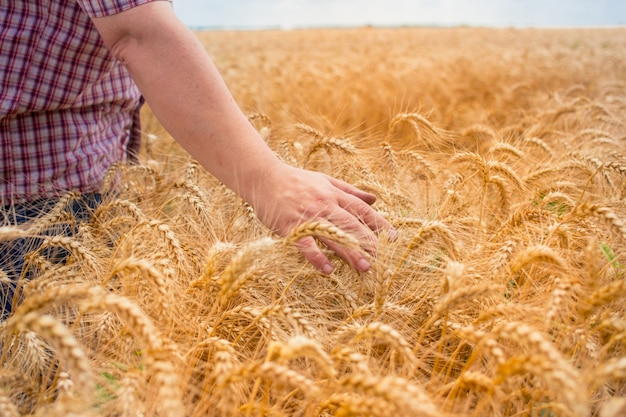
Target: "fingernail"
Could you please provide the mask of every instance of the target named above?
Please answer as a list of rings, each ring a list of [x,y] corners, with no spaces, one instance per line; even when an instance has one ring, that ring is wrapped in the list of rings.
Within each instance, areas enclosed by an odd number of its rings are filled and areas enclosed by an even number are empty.
[[[371,265],[369,261],[367,259],[363,258],[357,262],[357,269],[362,272],[366,272],[370,267]]]
[[[392,227],[392,228],[389,229],[388,233],[388,237],[389,241],[394,241],[398,238],[398,234],[397,230]]]
[[[322,268],[323,273],[327,275],[331,274],[332,273],[334,268],[333,267],[330,263],[326,263]]]

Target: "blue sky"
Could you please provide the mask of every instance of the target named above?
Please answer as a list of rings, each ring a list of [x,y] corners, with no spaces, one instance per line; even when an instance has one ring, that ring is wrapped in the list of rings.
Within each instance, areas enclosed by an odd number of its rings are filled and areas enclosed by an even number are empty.
[[[275,27],[288,28],[330,26],[391,25],[446,25],[548,27],[626,26],[626,0],[174,0],[174,7],[177,14],[190,27],[229,28],[254,28]]]

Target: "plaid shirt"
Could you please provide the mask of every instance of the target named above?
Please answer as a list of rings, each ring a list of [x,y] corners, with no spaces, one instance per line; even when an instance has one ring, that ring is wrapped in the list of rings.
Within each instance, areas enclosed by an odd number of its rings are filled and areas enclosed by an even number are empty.
[[[56,196],[69,190],[84,192],[97,191],[107,169],[112,163],[125,160],[129,151],[136,151],[139,143],[138,115],[141,98],[140,93],[123,65],[113,57],[104,45],[90,18],[108,16],[153,0],[0,0],[0,147],[2,154],[0,161],[0,206]]]

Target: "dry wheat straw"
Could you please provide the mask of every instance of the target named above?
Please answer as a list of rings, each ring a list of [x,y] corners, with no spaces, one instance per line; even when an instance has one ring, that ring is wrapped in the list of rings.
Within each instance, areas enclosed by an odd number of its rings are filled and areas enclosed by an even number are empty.
[[[182,198],[191,206],[206,230],[214,230],[214,225],[209,214],[211,212],[206,205],[204,195],[199,186],[188,180],[182,183],[175,184],[174,188],[180,189],[184,191]]]
[[[350,143],[348,139],[343,138],[325,137],[324,138],[317,140],[313,146],[311,147],[306,156],[306,160],[309,160],[312,155],[321,149],[333,149],[341,151],[345,155],[353,156],[357,154],[357,149]]]
[[[475,144],[476,151],[481,148],[482,142],[488,144],[493,142],[497,142],[500,138],[496,130],[489,126],[482,124],[475,124],[468,127],[461,131],[461,136],[467,138],[475,140],[474,146]]]
[[[608,132],[598,129],[589,128],[591,129],[583,129],[579,131],[576,135],[576,139],[581,140],[592,139],[600,137],[605,137],[611,139],[617,139],[613,135]]]
[[[421,168],[419,172],[426,174],[424,178],[430,179],[435,178],[436,174],[433,167],[424,157],[420,155],[416,152],[408,150],[403,150],[396,153],[399,157],[407,158],[417,163],[417,165]]]
[[[413,368],[418,365],[418,361],[413,352],[409,343],[403,335],[391,326],[387,324],[379,322],[373,322],[364,326],[358,327],[354,336],[348,344],[355,344],[370,339],[379,339],[384,341],[397,351],[406,362]]]
[[[550,158],[553,158],[555,154],[551,147],[542,139],[535,137],[530,137],[528,138],[524,138],[524,142],[536,146],[542,150],[546,153],[547,153]]]
[[[158,232],[161,236],[166,246],[170,251],[178,265],[186,265],[186,255],[178,238],[168,225],[158,220],[150,220],[148,221],[143,221],[137,224],[136,228],[139,229],[146,226]]]
[[[0,229],[0,242],[13,240],[28,236],[28,232],[24,228],[16,226],[2,226]]]
[[[15,381],[23,387],[35,387],[35,384],[40,384],[47,378],[46,373],[50,366],[55,360],[55,355],[53,350],[48,343],[32,331],[27,330],[20,333],[15,337],[9,332],[4,332],[4,326],[2,334],[5,348],[2,353],[2,359],[5,369],[17,369],[23,377]],[[9,375],[9,383],[12,383],[14,375]]]
[[[57,393],[57,400],[62,402],[69,401],[74,397],[74,393],[75,385],[69,375],[66,371],[61,371],[58,376],[57,385],[56,383]]]
[[[546,207],[556,204],[565,206],[571,209],[576,205],[575,201],[568,195],[562,192],[557,191],[553,191],[546,194],[541,198],[541,203]]]
[[[427,330],[441,318],[448,313],[459,304],[470,299],[472,301],[476,299],[488,296],[494,293],[501,292],[503,288],[499,285],[487,282],[488,283],[481,283],[471,286],[462,287],[448,293],[447,293],[437,301],[428,320],[423,324],[420,336],[420,340],[424,339]]]
[[[0,391],[0,416],[5,417],[21,417],[19,411],[16,405],[12,402],[10,398],[9,398]]]
[[[307,337],[314,338],[317,332],[310,322],[297,310],[290,307],[281,305],[269,306],[260,311],[260,316],[262,317],[270,315],[277,315],[283,318],[290,324],[297,335],[302,335]]]
[[[361,416],[375,416],[386,417],[395,407],[383,399],[368,397],[351,393],[334,393],[328,399],[324,401],[316,411],[317,415],[326,415],[322,412],[327,409],[333,410],[332,415],[338,417]]]
[[[302,123],[298,123],[293,126],[295,127],[299,130],[305,133],[310,135],[319,140],[323,139],[325,136],[323,133],[316,129],[308,125]]]
[[[120,387],[117,394],[117,401],[120,405],[120,417],[135,417],[144,415],[144,411],[141,402],[141,380],[142,376],[136,371],[130,371],[126,372],[120,382]]]
[[[148,281],[159,295],[163,297],[167,297],[167,281],[161,272],[155,268],[155,267],[152,263],[145,259],[126,258],[116,264],[110,274],[112,276],[126,271],[139,274],[143,277],[148,278]],[[165,308],[168,305],[164,305]]]
[[[573,284],[570,279],[565,279],[557,277],[551,277],[554,281],[554,286],[545,316],[545,322],[546,326],[550,326],[553,320],[555,320],[556,316],[564,313],[563,302],[565,298],[570,294],[573,288]]]
[[[396,180],[395,180],[399,170],[398,166],[398,162],[396,157],[395,152],[392,147],[388,142],[383,142],[380,146],[382,150],[389,173],[388,177],[394,181],[392,186],[396,187],[397,185]]]
[[[434,235],[437,235],[453,259],[456,259],[458,255],[458,250],[456,244],[456,240],[454,235],[450,229],[445,223],[438,221],[427,221],[413,237],[407,247],[407,251],[412,250],[422,245]]]
[[[519,189],[524,189],[525,187],[524,183],[520,177],[515,173],[511,167],[504,163],[496,161],[487,161],[486,164],[488,172],[488,177],[493,177],[492,171],[500,174]]]
[[[626,296],[626,280],[622,279],[618,279],[593,291],[589,296],[582,300],[582,303],[579,308],[580,312],[585,315],[590,313],[595,308],[599,306],[606,306],[610,303]]]
[[[503,364],[506,360],[505,352],[498,342],[491,337],[491,334],[484,331],[473,326],[464,326],[462,327],[454,328],[454,333],[461,338],[465,339],[477,345],[476,351],[482,352],[484,348],[497,364]]]
[[[548,341],[539,331],[523,323],[515,322],[509,322],[497,327],[493,331],[493,335],[512,340],[529,349],[531,355],[526,355],[522,358],[513,358],[507,363],[500,364],[499,373],[505,376],[510,375],[510,371],[517,372],[515,367],[520,367],[520,369],[532,372],[538,376],[549,380],[556,394],[561,397],[565,404],[574,415],[587,415],[589,410],[589,397],[585,386],[580,383],[581,377],[579,373],[562,355],[553,344]]]
[[[465,271],[465,267],[462,263],[453,261],[449,261],[446,265],[443,275],[441,290],[441,295],[444,295],[448,293],[452,290],[457,289],[461,279]]]
[[[219,321],[215,324],[214,329],[225,327],[227,323],[232,322],[234,326],[239,325],[241,329],[238,333],[238,339],[234,341],[236,342],[243,337],[244,331],[249,329],[256,325],[259,329],[267,331],[270,335],[270,339],[277,339],[276,333],[276,326],[272,326],[271,321],[266,316],[268,312],[267,310],[263,312],[257,308],[246,306],[238,306],[225,312],[219,317]],[[244,329],[242,323],[250,322]]]
[[[276,362],[281,363],[300,357],[305,357],[314,360],[327,378],[335,381],[337,373],[334,368],[334,364],[331,358],[322,348],[319,342],[313,339],[301,335],[289,338],[286,342],[271,342],[268,347],[268,351],[267,360],[271,362]]]
[[[74,258],[80,263],[81,268],[86,268],[92,271],[98,271],[98,257],[86,246],[76,238],[67,236],[57,235],[58,236],[45,237],[42,242],[41,246],[37,249],[37,253],[42,253],[46,248],[59,247],[64,249],[71,253]]]
[[[489,179],[488,183],[493,184],[496,188],[499,198],[499,204],[500,208],[506,212],[510,205],[509,195],[511,194],[508,189],[507,184],[504,178],[495,175],[491,175]]]
[[[536,170],[528,174],[522,179],[525,184],[533,184],[541,180],[556,174],[562,177],[569,177],[572,175],[569,171],[579,170],[587,177],[593,177],[593,172],[583,162],[579,161],[567,160],[569,161],[552,166]]]
[[[120,161],[112,164],[108,168],[102,181],[101,190],[102,193],[113,191],[114,187],[119,184],[126,171],[127,165],[124,161]]]
[[[489,172],[488,165],[486,160],[476,153],[472,152],[462,152],[454,155],[450,160],[450,164],[468,164],[472,166],[479,172],[482,174],[482,179],[484,182],[488,178]]]
[[[585,33],[584,42],[562,43],[578,32],[511,34],[493,37],[489,54],[482,54],[486,31],[445,32],[415,31],[314,32],[293,34],[254,33],[255,54],[240,50],[242,35],[209,33],[208,37],[244,107],[268,112],[249,115],[263,137],[291,163],[316,164],[378,195],[377,208],[402,229],[398,241],[381,243],[375,271],[357,276],[341,267],[329,278],[284,257],[295,252],[288,246],[304,236],[358,244],[335,231],[309,225],[274,244],[274,252],[246,253],[246,246],[267,235],[249,209],[176,148],[172,139],[145,142],[149,167],[114,164],[106,174],[103,189],[112,191],[75,240],[96,258],[91,268],[72,253],[67,266],[52,265],[33,251],[25,265],[37,278],[25,287],[20,315],[53,312],[72,324],[75,337],[90,346],[91,370],[96,376],[109,371],[113,361],[133,367],[131,371],[114,370],[117,381],[102,387],[119,398],[108,398],[82,414],[54,399],[55,374],[62,392],[64,377],[53,371],[56,359],[44,341],[28,331],[17,337],[1,332],[3,372],[18,370],[28,381],[0,382],[1,394],[18,406],[18,415],[37,417],[80,417],[182,415],[191,417],[219,415],[309,416],[406,415],[509,416],[546,414],[615,417],[624,415],[624,405],[608,406],[624,393],[625,287],[623,283],[624,195],[626,84],[620,78],[624,55],[617,52],[623,43],[616,31]],[[123,270],[106,290],[67,289],[70,281],[102,282],[122,263],[147,262],[161,275]],[[49,224],[53,230],[69,226],[75,221],[61,204],[30,224]],[[522,305],[508,302],[517,277],[534,276]],[[5,216],[0,241],[35,235],[28,225],[13,227]],[[422,366],[404,379],[395,376],[407,360],[407,343]],[[471,296],[477,282],[484,286],[509,284],[506,290]],[[103,294],[142,294],[131,307]],[[320,129],[294,123],[291,109],[303,120],[322,120]],[[224,241],[211,248],[202,229]],[[448,162],[467,150],[465,163],[450,167]],[[124,284],[142,273],[139,289]],[[285,92],[308,92],[287,97],[276,93],[279,84]],[[295,131],[306,135],[301,144],[290,138]],[[173,300],[180,301],[180,314],[171,315]],[[409,50],[420,44],[419,63]],[[210,311],[220,301],[230,308]],[[344,132],[359,132],[358,143]],[[107,320],[90,312],[106,310]],[[432,186],[440,199],[431,204]],[[609,244],[615,255],[600,252]],[[183,363],[176,353],[189,352]],[[605,62],[598,66],[596,48]],[[419,331],[429,332],[418,344]],[[317,48],[301,47],[312,40]]]
[[[497,374],[493,384],[499,385],[508,379],[515,375],[530,373],[546,381],[551,388],[548,392],[560,399],[565,403],[563,408],[559,403],[551,406],[562,410],[562,414],[570,416],[583,416],[588,415],[589,407],[583,399],[577,398],[569,390],[573,389],[582,392],[583,390],[577,387],[573,381],[567,381],[568,375],[562,375],[559,371],[554,369],[553,364],[545,358],[538,355],[520,355],[512,358],[498,367]],[[567,386],[560,385],[565,382],[569,382]]]
[[[427,417],[432,416],[440,416],[441,414],[437,407],[432,401],[429,396],[423,389],[404,378],[396,376],[390,375],[379,377],[352,373],[342,378],[339,383],[346,388],[367,395],[381,398],[393,406],[391,412],[399,414],[421,416]]]
[[[88,357],[76,339],[68,328],[52,317],[48,315],[43,315],[36,311],[29,311],[23,312],[22,308],[17,311],[6,323],[4,330],[8,332],[14,331],[19,332],[30,331],[49,342],[56,350],[62,359],[65,367],[69,372],[76,383],[75,385],[80,392],[81,398],[88,404],[93,396],[95,385],[91,370],[91,366]]]
[[[224,306],[233,295],[237,293],[242,286],[250,279],[254,277],[254,273],[246,274],[247,270],[254,267],[257,262],[271,252],[276,249],[276,242],[273,238],[266,237],[247,244],[234,255],[220,276],[221,286],[218,296],[219,304]]]
[[[525,159],[525,155],[523,152],[512,145],[504,142],[499,142],[489,148],[488,152],[494,154],[501,154],[510,155],[518,159]]]
[[[502,232],[510,228],[515,228],[519,227],[525,223],[532,221],[545,221],[549,222],[550,218],[554,217],[554,212],[552,211],[541,209],[522,209],[512,215],[506,223],[504,223],[501,229],[497,235],[496,233],[496,238],[498,238]]]
[[[6,285],[11,283],[12,281],[5,272],[1,269],[0,270],[0,285]]]
[[[578,206],[573,210],[573,214],[579,217],[583,218],[590,215],[597,217],[604,221],[609,227],[612,233],[622,242],[626,242],[626,223],[616,215],[613,211],[606,207],[603,207],[597,204],[583,203]]]
[[[417,113],[399,113],[391,119],[384,142],[389,142],[397,125],[403,122],[408,124],[419,142],[423,142],[426,147],[430,149],[436,149],[439,141],[446,140],[449,138],[449,134],[441,129],[437,128],[425,117]]]
[[[125,215],[129,216],[136,222],[143,222],[147,221],[146,217],[140,208],[134,203],[130,201],[122,199],[116,199],[102,204],[96,208],[96,209],[91,217],[90,224],[96,229],[101,230],[108,226],[109,227],[113,226],[113,224],[118,224],[126,222]],[[109,222],[105,222],[105,218],[113,213],[118,213]]]
[[[499,133],[501,137],[508,140],[512,139],[516,141],[520,139],[525,133],[527,126],[523,123],[516,123],[509,125],[505,126],[500,129]]]
[[[375,295],[374,304],[376,312],[378,316],[383,313],[383,308],[386,302],[390,287],[393,271],[387,269],[383,271],[376,274],[376,280]]]
[[[17,324],[23,323],[22,316],[32,317],[36,321],[38,317],[43,317],[36,310],[52,305],[59,305],[69,302],[77,302],[82,309],[88,311],[114,311],[123,319],[131,333],[135,335],[146,348],[145,355],[145,361],[153,375],[153,381],[158,397],[162,399],[159,406],[163,416],[173,417],[179,415],[182,407],[178,379],[171,362],[162,356],[166,345],[159,332],[150,319],[141,309],[124,297],[108,292],[102,288],[76,284],[62,287],[49,289],[45,293],[26,299],[14,315],[13,320],[20,318]],[[45,319],[47,325],[60,324],[52,319]],[[88,373],[89,364],[81,364],[81,372],[85,365]],[[82,388],[86,384],[76,384]],[[55,325],[54,331],[59,327]],[[79,377],[75,375],[75,379]]]
[[[567,266],[562,257],[556,251],[549,247],[544,245],[535,245],[519,252],[511,262],[511,272],[514,274],[522,270],[526,265],[534,263],[546,263],[558,268],[559,272],[567,271]]]
[[[610,381],[622,380],[626,380],[626,357],[621,357],[617,358],[612,358],[604,361],[597,367],[591,371],[587,378],[587,379],[594,389],[595,388]]]
[[[69,223],[76,222],[75,217],[70,213],[67,210],[68,205],[74,201],[79,200],[81,197],[79,193],[73,192],[69,192],[59,199],[58,201],[50,211],[36,218],[28,227],[28,234],[34,235],[38,234],[55,225],[60,223],[71,222]]]
[[[626,397],[611,397],[599,406],[598,417],[620,417],[626,415]]]
[[[205,384],[209,382],[219,387],[225,388],[219,392],[219,399],[217,405],[218,409],[225,415],[229,414],[235,404],[239,404],[242,400],[240,394],[243,388],[236,383],[226,384],[224,380],[240,363],[234,348],[227,340],[216,338],[210,338],[202,342],[211,346],[215,349],[214,360],[210,367],[209,376]]]
[[[509,262],[514,252],[515,248],[519,242],[515,239],[511,238],[504,241],[497,249],[495,253],[491,256],[490,263],[494,270],[498,270]]]
[[[154,294],[154,302],[158,307],[162,318],[172,317],[176,317],[179,312],[177,305],[168,301],[169,298],[167,289],[172,285],[168,285],[168,281],[162,273],[149,261],[145,259],[138,259],[131,257],[123,260],[116,264],[110,273],[109,278],[100,284],[104,286],[111,281],[113,277],[127,273],[131,274],[135,274],[144,279],[141,283],[146,282],[152,290]],[[131,283],[131,287],[137,284]]]
[[[286,237],[285,241],[290,244],[293,244],[302,238],[311,236],[323,239],[327,239],[343,246],[349,249],[360,249],[360,245],[357,239],[330,223],[319,221],[314,221],[310,222],[305,222],[292,229]]]
[[[197,184],[200,170],[200,166],[198,162],[194,160],[188,163],[185,169],[184,176],[184,183]]]
[[[137,337],[146,348],[145,353],[145,362],[152,375],[152,382],[155,392],[155,398],[159,399],[157,406],[159,416],[168,417],[177,417],[182,415],[183,406],[178,375],[171,359],[171,353],[160,333],[149,318],[135,305],[127,299],[111,293],[103,293],[99,291],[93,291],[94,295],[81,301],[81,307],[87,310],[113,310],[125,321],[129,330]]]
[[[344,346],[343,344],[337,344],[331,352],[331,356],[336,363],[345,362],[348,366],[348,368],[363,375],[371,375],[371,371],[368,364],[368,357],[356,351],[351,347]],[[337,365],[336,368],[340,368]]]
[[[218,241],[212,245],[207,253],[202,276],[191,281],[186,291],[189,292],[196,288],[207,290],[213,287],[219,287],[220,284],[218,278],[217,273],[220,266],[220,261],[228,260],[228,254],[236,249],[235,245],[231,243],[227,243]]]
[[[499,304],[480,311],[479,317],[476,319],[475,324],[479,324],[488,321],[495,321],[500,318],[504,318],[513,319],[520,316],[528,318],[533,317],[540,317],[542,312],[540,308],[523,304],[513,303],[507,303],[503,304]]]
[[[260,378],[268,380],[278,385],[283,385],[296,388],[307,398],[314,399],[318,397],[320,393],[320,389],[316,385],[315,381],[288,367],[274,362],[260,362],[256,361],[243,364],[236,368],[221,381],[223,385],[218,387],[223,390],[228,384],[235,383],[240,381]]]
[[[615,162],[608,162],[601,165],[602,169],[610,171],[615,172],[621,175],[626,175],[626,164],[625,164],[621,162],[613,161]]]

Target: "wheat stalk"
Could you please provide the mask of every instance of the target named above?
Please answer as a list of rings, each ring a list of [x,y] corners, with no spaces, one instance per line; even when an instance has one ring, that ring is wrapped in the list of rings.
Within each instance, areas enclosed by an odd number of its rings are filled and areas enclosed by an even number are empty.
[[[527,265],[533,263],[546,263],[551,265],[557,267],[559,271],[567,271],[567,266],[564,260],[556,251],[549,247],[544,245],[536,245],[520,251],[511,262],[511,272],[514,274],[519,272]]]
[[[259,240],[249,243],[235,254],[220,276],[221,286],[218,296],[219,304],[224,306],[233,295],[238,292],[245,282],[254,277],[254,273],[244,274],[249,268],[253,267],[258,260],[276,248],[276,241],[271,238],[261,238]]]
[[[243,380],[261,378],[269,380],[279,384],[283,384],[290,387],[294,387],[301,391],[304,396],[313,400],[320,395],[320,391],[314,381],[299,373],[285,366],[272,362],[251,362],[242,365],[237,368],[220,382],[225,386],[219,386],[222,390],[229,384]]]
[[[346,388],[363,394],[381,398],[389,403],[394,405],[397,413],[402,413],[406,415],[435,416],[441,416],[440,412],[432,401],[427,393],[419,387],[407,380],[403,378],[395,376],[385,376],[380,378],[376,378],[371,376],[353,373],[346,376],[338,382]]]
[[[577,382],[581,379],[577,370],[563,358],[561,354],[552,343],[548,342],[540,332],[523,323],[509,322],[495,328],[493,334],[501,337],[510,339],[528,347],[531,353],[520,358],[513,358],[508,362],[500,364],[499,373],[503,378],[520,370],[529,371],[548,380],[553,385],[553,389],[563,400],[573,415],[587,415],[589,411],[589,399],[586,387]]]
[[[358,328],[350,342],[350,344],[355,344],[368,339],[379,339],[383,340],[396,350],[407,363],[413,368],[418,365],[418,361],[413,352],[409,343],[403,335],[391,326],[380,322],[373,322]]]
[[[68,328],[52,317],[48,315],[43,315],[36,311],[25,311],[21,308],[6,321],[4,330],[8,332],[19,332],[30,331],[49,342],[54,347],[61,357],[65,366],[75,382],[75,386],[80,390],[81,399],[88,405],[92,399],[95,386],[88,357],[76,339]]]
[[[357,239],[330,223],[321,221],[312,221],[302,223],[291,230],[285,238],[285,242],[292,245],[302,238],[311,236],[323,239],[327,239],[347,248],[360,250],[360,244]]]
[[[583,218],[590,215],[601,219],[608,225],[612,233],[623,242],[626,242],[626,223],[622,220],[610,209],[596,204],[582,203],[575,208],[572,213],[575,216]]]
[[[337,375],[332,359],[322,348],[319,342],[305,336],[295,336],[288,339],[285,343],[279,342],[273,342],[269,344],[267,360],[271,362],[277,362],[279,363],[300,357],[305,357],[314,360],[323,372],[325,376],[331,380],[335,380]]]
[[[17,407],[11,400],[11,399],[6,396],[0,391],[0,414],[4,417],[20,417],[19,411]]]
[[[86,246],[75,237],[58,235],[56,236],[48,237],[44,237],[41,246],[37,249],[37,253],[40,254],[47,248],[58,247],[65,249],[80,263],[81,268],[85,268],[92,271],[98,271],[98,265],[97,256]]]

